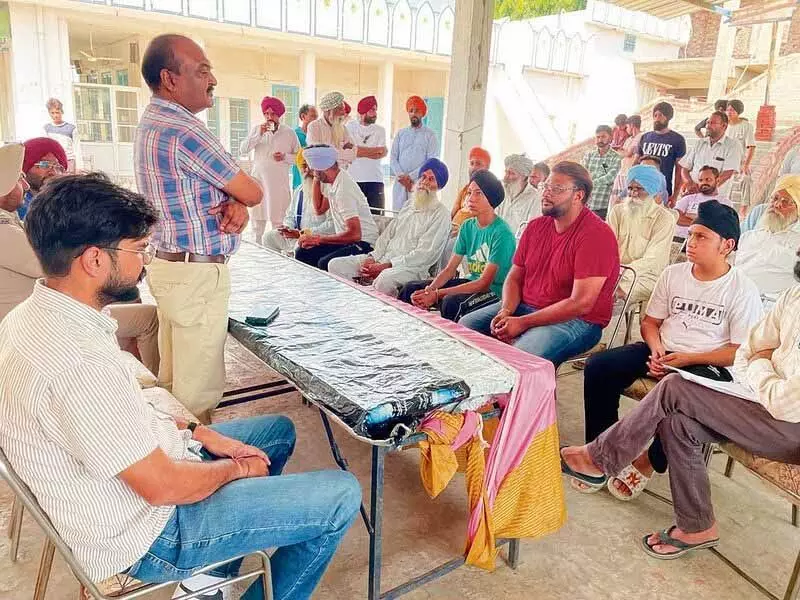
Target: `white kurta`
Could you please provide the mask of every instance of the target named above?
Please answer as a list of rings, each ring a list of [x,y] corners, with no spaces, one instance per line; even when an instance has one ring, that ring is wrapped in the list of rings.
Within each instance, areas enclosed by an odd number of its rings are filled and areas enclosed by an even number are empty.
[[[276,132],[266,132],[262,136],[259,123],[251,131],[248,137],[242,142],[240,150],[242,156],[255,149],[252,171],[252,175],[262,184],[264,195],[261,203],[249,210],[252,221],[269,221],[274,228],[280,226],[291,199],[290,167],[294,164],[296,155],[301,148],[295,130],[281,123]],[[274,161],[273,154],[277,152],[284,153],[283,161]]]
[[[530,184],[526,184],[523,190],[515,198],[508,195],[505,198],[495,210],[496,214],[504,220],[515,235],[518,240],[521,236],[523,226],[534,219],[542,215],[541,199],[540,192]]]
[[[323,144],[335,147],[337,151],[337,160],[340,167],[345,168],[355,160],[357,151],[346,125],[343,130],[343,137],[339,144],[334,144],[332,128],[323,115],[316,120],[310,123],[307,130],[307,146]],[[352,145],[352,148],[344,148],[345,145]]]
[[[787,230],[777,233],[772,233],[762,228],[746,232],[741,236],[735,258],[735,265],[755,282],[761,294],[772,294],[779,293],[796,284],[793,273],[794,266],[797,260],[797,249],[800,244],[800,223],[796,223]]]

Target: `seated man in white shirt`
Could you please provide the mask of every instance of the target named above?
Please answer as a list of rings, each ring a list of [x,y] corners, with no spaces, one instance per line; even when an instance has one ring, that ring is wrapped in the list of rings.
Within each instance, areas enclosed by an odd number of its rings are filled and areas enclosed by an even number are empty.
[[[407,203],[378,238],[373,251],[368,254],[334,258],[328,265],[328,271],[345,278],[358,280],[366,284],[371,283],[378,291],[396,297],[403,286],[411,281],[424,279],[429,276],[431,267],[437,263],[443,252],[448,238],[450,215],[448,210],[438,199],[437,192],[445,187],[448,179],[448,169],[439,159],[431,158],[421,167],[412,202]]]
[[[710,367],[720,368],[732,366],[737,348],[746,341],[748,331],[762,317],[762,304],[756,285],[739,269],[728,264],[727,258],[734,250],[739,237],[738,218],[733,208],[711,201],[700,205],[698,218],[692,226],[687,248],[688,262],[671,265],[661,274],[641,324],[642,342],[611,349],[593,356],[587,360],[584,383],[585,431],[586,443],[593,441],[618,420],[619,398],[623,391],[637,379],[648,375],[659,380],[669,373],[668,368],[699,369],[702,374]],[[618,499],[629,500],[641,494],[654,471],[662,473],[668,468],[661,442],[657,437],[651,447],[609,480],[608,489]],[[596,491],[600,489],[576,484],[579,491]]]
[[[727,114],[723,112],[715,112],[710,115],[707,124],[707,136],[696,141],[695,144],[679,162],[682,174],[683,188],[685,193],[692,194],[699,192],[699,178],[700,170],[706,166],[715,167],[719,172],[717,185],[722,195],[729,196],[731,180],[741,169],[743,150],[741,143],[727,136],[728,118]]]
[[[323,235],[333,233],[334,229],[329,211],[323,215],[316,215],[313,206],[313,173],[308,167],[301,149],[296,156],[296,165],[303,178],[301,185],[294,190],[293,197],[283,219],[282,226],[268,232],[264,236],[263,245],[267,248],[282,253],[288,254],[293,252],[303,231]]]
[[[524,154],[511,154],[505,158],[505,172],[503,180],[505,198],[496,210],[496,214],[504,220],[519,240],[527,223],[542,215],[541,194],[528,180],[533,170],[534,162]]]
[[[702,445],[730,441],[749,453],[784,463],[800,464],[800,351],[797,341],[800,336],[800,286],[795,285],[782,294],[774,308],[752,328],[737,352],[733,369],[735,379],[750,396],[749,400],[725,394],[685,380],[675,373],[667,376],[624,418],[586,446],[563,448],[562,453],[562,472],[588,486],[603,487],[609,475],[617,475],[633,460],[655,435],[659,436],[670,465],[670,486],[674,505],[675,525],[641,539],[641,547],[649,556],[660,559],[673,559],[693,551],[718,545],[719,533],[712,506],[710,484]],[[795,276],[800,278],[800,262],[794,266]]]
[[[378,230],[365,196],[357,184],[345,170],[341,169],[337,161],[337,151],[333,147],[325,145],[305,147],[304,156],[310,169],[314,172],[313,197],[313,211],[320,216],[329,212],[334,226],[334,234],[301,233],[295,255],[297,260],[326,271],[331,260],[338,257],[371,252],[378,237]]]
[[[710,200],[716,200],[722,204],[731,205],[730,201],[719,193],[717,183],[720,171],[715,167],[705,166],[700,169],[698,177],[698,193],[686,194],[677,200],[674,207],[678,214],[677,226],[675,236],[684,239],[688,236],[690,226],[697,217],[699,205]]]
[[[296,437],[293,423],[286,417],[271,415],[207,426],[175,419],[154,408],[130,372],[114,337],[116,323],[101,310],[137,287],[153,257],[150,236],[158,217],[152,205],[139,195],[111,183],[104,175],[68,176],[48,184],[37,197],[26,218],[27,234],[46,276],[36,283],[31,297],[11,311],[0,324],[0,446],[92,581],[99,582],[121,572],[148,583],[188,578],[197,569],[261,549],[278,548],[271,558],[274,594],[278,598],[310,598],[338,544],[359,512],[361,490],[353,475],[337,470],[280,475],[293,451]],[[247,600],[264,597],[260,578],[242,597]],[[235,562],[210,573],[222,577],[235,574],[242,562]]]
[[[776,185],[775,191],[755,229],[742,235],[735,262],[736,266],[750,277],[757,285],[761,294],[773,297],[794,284],[792,268],[795,262],[796,250],[800,244],[800,222],[798,213],[800,212],[800,175],[788,175],[781,178]]]

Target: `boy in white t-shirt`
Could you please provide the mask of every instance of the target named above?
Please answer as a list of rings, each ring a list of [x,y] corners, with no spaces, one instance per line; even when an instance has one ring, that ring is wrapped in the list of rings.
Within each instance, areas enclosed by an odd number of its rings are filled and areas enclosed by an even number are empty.
[[[659,380],[669,373],[668,368],[695,368],[722,378],[729,374],[723,368],[733,365],[736,349],[746,341],[749,330],[762,316],[762,304],[757,287],[747,276],[727,262],[728,255],[736,249],[740,234],[738,218],[733,208],[712,200],[699,205],[697,218],[690,228],[687,250],[688,262],[667,267],[657,282],[641,325],[641,333],[644,341],[612,349],[593,356],[586,363],[584,389],[586,443],[591,442],[618,420],[619,397],[636,379],[647,376]],[[654,471],[663,472],[667,469],[666,458],[657,437],[650,448],[621,473],[608,481],[608,489],[617,498],[628,500],[639,495]],[[597,490],[576,482],[574,486],[581,491]]]

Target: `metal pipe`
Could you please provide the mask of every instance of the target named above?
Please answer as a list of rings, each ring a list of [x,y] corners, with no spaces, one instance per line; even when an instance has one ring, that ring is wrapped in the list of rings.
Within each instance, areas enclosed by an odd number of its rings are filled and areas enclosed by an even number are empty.
[[[774,76],[775,66],[775,55],[777,43],[778,31],[778,22],[773,22],[772,27],[771,42],[768,67],[768,74],[765,89],[765,100],[764,105],[769,106],[770,104],[770,94],[772,81]]]

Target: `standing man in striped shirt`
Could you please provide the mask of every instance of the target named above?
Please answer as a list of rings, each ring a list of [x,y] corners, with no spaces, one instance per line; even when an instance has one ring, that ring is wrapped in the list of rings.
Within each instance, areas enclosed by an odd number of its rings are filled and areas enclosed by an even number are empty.
[[[153,202],[161,217],[154,239],[156,257],[149,271],[148,283],[158,306],[160,326],[159,343],[161,353],[160,380],[199,420],[208,423],[210,414],[221,399],[225,380],[224,347],[227,331],[230,284],[227,261],[239,246],[241,233],[248,221],[248,207],[257,206],[263,197],[260,185],[242,170],[195,114],[213,105],[213,90],[217,83],[210,64],[201,47],[188,38],[177,34],[166,34],[154,38],[145,52],[142,63],[142,75],[153,93],[136,132],[134,161],[138,190]]]

